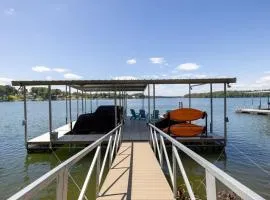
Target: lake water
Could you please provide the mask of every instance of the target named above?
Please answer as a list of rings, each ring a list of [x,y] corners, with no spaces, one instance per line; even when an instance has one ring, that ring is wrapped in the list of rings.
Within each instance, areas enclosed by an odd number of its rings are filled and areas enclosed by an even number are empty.
[[[239,114],[235,113],[236,109],[242,107],[254,107],[259,105],[259,99],[237,98],[228,99],[228,115],[229,119],[228,128],[228,144],[226,148],[226,156],[210,152],[201,154],[208,160],[265,198],[270,200],[270,116],[266,116]],[[0,102],[0,137],[1,141],[0,150],[0,198],[4,199],[10,196],[56,166],[59,162],[56,156],[62,161],[75,154],[80,149],[73,149],[63,148],[56,151],[56,155],[51,153],[41,153],[27,154],[24,145],[24,129],[22,125],[23,113],[23,102]],[[48,131],[48,102],[28,102],[28,114],[29,138],[36,136]],[[204,189],[204,185],[199,183],[204,182],[204,170],[188,158],[183,157],[184,165],[187,170],[188,175],[197,194]],[[77,183],[81,187],[89,166],[93,155],[91,154],[83,159],[71,169],[71,173]],[[223,99],[214,99],[214,133],[223,135]],[[53,107],[53,129],[65,124],[65,101],[54,101],[52,105]],[[187,99],[171,98],[156,99],[156,106],[161,113],[177,107],[179,101],[183,101],[185,107],[189,104]],[[201,109],[209,112],[209,99],[192,99],[192,107]],[[55,190],[53,185],[47,188],[37,199],[54,199]],[[73,182],[69,180],[69,198],[74,199],[79,194],[77,189]],[[143,100],[128,100],[128,106],[137,110],[143,106]],[[113,104],[113,100],[93,100],[93,111],[98,105]],[[72,101],[72,110],[73,120],[77,116],[76,101]],[[90,184],[88,195],[92,193],[94,188]],[[89,112],[90,106],[89,101],[87,104],[87,109]],[[147,101],[144,101],[145,108],[147,111]],[[263,105],[266,105],[266,99],[263,99]]]

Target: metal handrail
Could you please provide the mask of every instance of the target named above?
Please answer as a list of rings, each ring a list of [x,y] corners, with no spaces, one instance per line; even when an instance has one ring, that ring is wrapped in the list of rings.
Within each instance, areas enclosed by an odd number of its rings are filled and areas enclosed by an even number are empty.
[[[187,188],[190,199],[195,199],[195,197],[183,166],[182,162],[178,153],[177,149],[182,151],[186,154],[201,166],[205,169],[206,177],[206,189],[207,199],[216,199],[217,196],[216,191],[216,179],[217,179],[235,193],[243,199],[258,200],[263,200],[264,198],[259,195],[235,179],[211,163],[173,138],[164,132],[153,125],[149,123],[151,137],[150,135],[150,143],[153,147],[154,152],[156,153],[157,141],[154,140],[153,132],[160,134],[162,145],[164,142],[164,138],[172,144],[172,158],[173,168],[172,173],[170,172],[170,177],[172,186],[173,192],[176,198],[177,193],[176,178],[176,162],[177,162]],[[164,144],[163,151],[165,155],[165,158],[168,157],[167,152]],[[169,172],[171,168],[171,165],[169,161],[167,163]]]
[[[51,170],[27,186],[9,198],[8,200],[26,199],[30,199],[34,197],[36,193],[37,193],[48,185],[54,180],[56,179],[57,181],[56,189],[57,195],[56,194],[57,199],[62,200],[67,199],[68,173],[70,168],[93,150],[97,148],[95,155],[88,172],[84,184],[84,186],[81,191],[79,199],[85,198],[84,193],[92,173],[94,167],[97,162],[97,185],[96,190],[97,188],[96,195],[99,191],[99,186],[102,174],[103,174],[103,168],[100,172],[100,160],[101,150],[100,152],[101,145],[109,136],[110,138],[107,148],[110,150],[106,154],[110,153],[110,157],[109,162],[112,163],[113,157],[117,152],[120,145],[122,135],[121,130],[122,124],[120,124],[108,133],[97,140],[62,163]],[[115,134],[114,145],[115,146],[112,150],[110,141],[113,134]],[[104,156],[104,159],[107,159],[108,156]],[[107,161],[103,159],[103,163]]]

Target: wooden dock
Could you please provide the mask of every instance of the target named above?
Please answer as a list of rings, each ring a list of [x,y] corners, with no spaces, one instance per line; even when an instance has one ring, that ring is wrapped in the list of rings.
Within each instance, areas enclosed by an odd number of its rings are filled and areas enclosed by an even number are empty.
[[[99,194],[98,200],[110,200],[143,199],[167,200],[174,199],[172,191],[166,178],[148,142],[142,142],[136,141],[134,142],[123,142],[103,184]]]
[[[270,115],[270,110],[266,110],[265,108],[265,110],[261,109],[239,109],[235,111],[237,112],[236,113],[252,114],[259,115]]]

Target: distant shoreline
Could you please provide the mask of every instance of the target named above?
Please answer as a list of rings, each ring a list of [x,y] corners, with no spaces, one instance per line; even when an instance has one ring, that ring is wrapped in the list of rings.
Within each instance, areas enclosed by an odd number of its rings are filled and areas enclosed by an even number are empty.
[[[182,99],[188,99],[188,97],[178,96],[157,96],[154,98],[159,99],[173,99],[177,98]],[[0,104],[2,102],[22,102],[25,100],[21,99],[16,99],[18,100],[0,100]],[[48,99],[27,99],[27,102],[31,102],[29,101],[35,102],[48,101]],[[249,97],[239,97],[235,96],[237,97],[226,97],[229,98],[233,98],[231,99],[240,98],[238,99],[247,98],[260,98],[259,96]],[[115,98],[93,98],[92,100],[112,100]],[[208,99],[211,97],[190,97],[193,99]],[[65,101],[65,99],[55,99],[51,101]],[[213,97],[213,99],[222,99],[225,97]],[[134,100],[137,99],[141,100],[143,98],[128,98],[129,100],[134,99]],[[144,99],[147,100],[148,98],[146,95]],[[71,100],[77,100],[76,98],[72,98]],[[91,100],[90,98],[85,99],[87,100]],[[263,98],[268,98],[266,97],[260,97]],[[153,98],[152,96],[149,98]],[[80,98],[79,100],[81,100]],[[69,99],[68,100],[69,102]]]

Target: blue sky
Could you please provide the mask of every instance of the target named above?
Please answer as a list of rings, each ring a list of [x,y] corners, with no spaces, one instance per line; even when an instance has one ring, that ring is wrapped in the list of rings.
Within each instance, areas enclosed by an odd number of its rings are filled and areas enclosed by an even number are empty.
[[[102,79],[125,78],[178,78],[201,77],[238,77],[238,82],[233,89],[262,88],[270,88],[270,1],[266,0],[209,1],[189,0],[167,1],[148,1],[144,0],[128,1],[113,0],[103,1],[38,1],[2,0],[0,4],[0,83],[4,84],[14,79]]]

